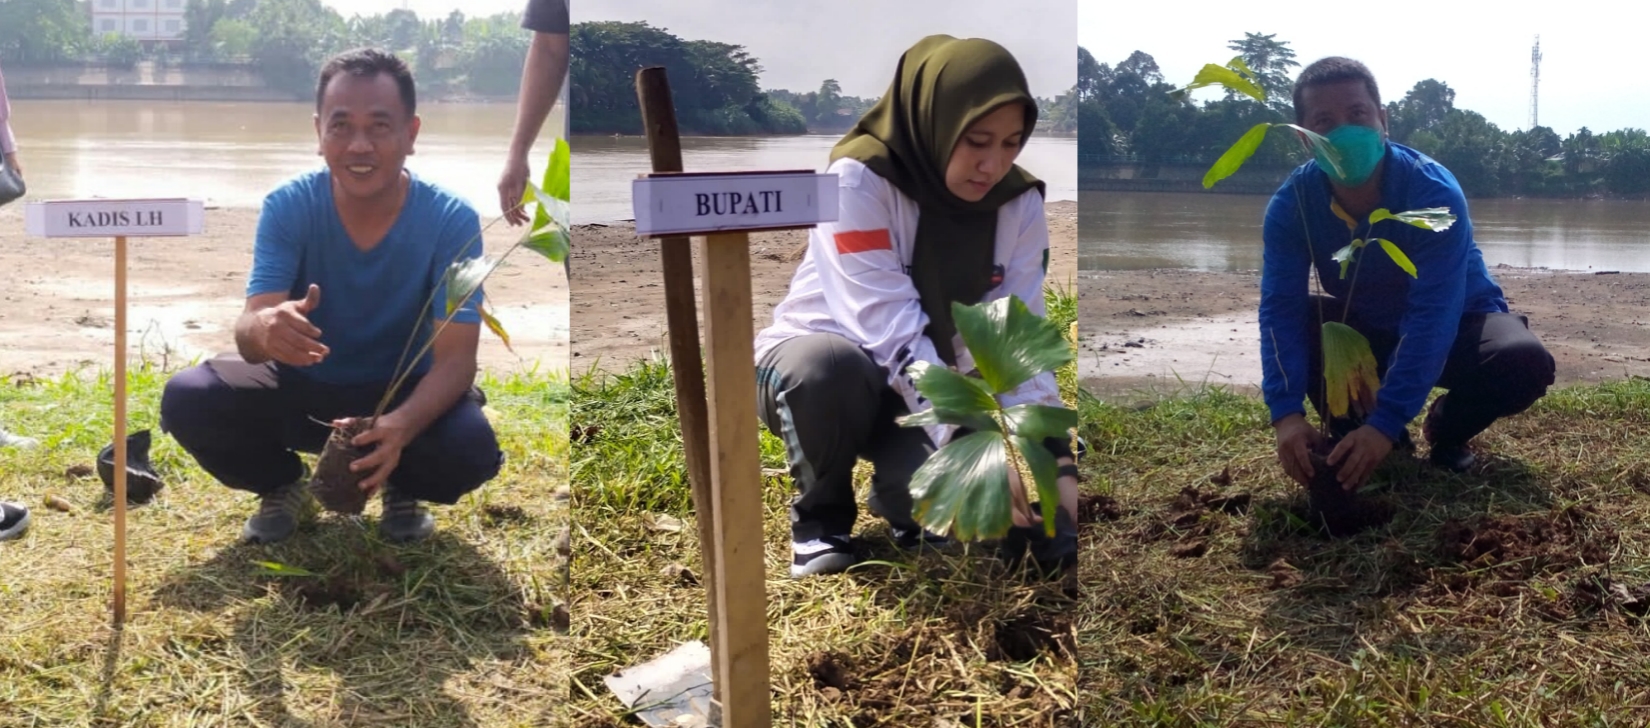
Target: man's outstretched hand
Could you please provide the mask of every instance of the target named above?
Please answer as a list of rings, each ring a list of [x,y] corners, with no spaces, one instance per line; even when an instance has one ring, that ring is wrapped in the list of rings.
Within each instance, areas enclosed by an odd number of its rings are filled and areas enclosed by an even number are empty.
[[[1363,486],[1376,468],[1393,449],[1394,442],[1372,426],[1364,425],[1355,430],[1344,438],[1331,453],[1327,459],[1329,464],[1339,468],[1338,478],[1344,490],[1355,492]]]
[[[319,341],[322,332],[309,321],[308,315],[318,307],[320,300],[320,288],[311,283],[304,299],[285,302],[257,311],[254,330],[255,343],[264,356],[279,362],[297,367],[304,367],[319,363],[329,354],[330,349]]]
[[[1278,460],[1288,476],[1304,487],[1308,486],[1314,473],[1309,455],[1313,447],[1322,442],[1322,435],[1306,421],[1304,415],[1292,414],[1278,421],[1275,425]]]

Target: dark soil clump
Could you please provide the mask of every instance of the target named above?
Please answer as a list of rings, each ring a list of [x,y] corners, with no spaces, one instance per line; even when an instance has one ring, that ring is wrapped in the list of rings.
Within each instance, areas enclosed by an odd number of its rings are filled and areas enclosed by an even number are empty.
[[[1123,514],[1121,505],[1117,500],[1108,496],[1098,495],[1080,494],[1078,504],[1078,519],[1080,523],[1092,523],[1104,520],[1108,521],[1120,519]]]
[[[309,487],[316,498],[327,510],[348,515],[357,515],[363,511],[369,496],[358,487],[365,474],[351,471],[350,464],[365,455],[366,451],[351,444],[353,439],[371,428],[371,418],[357,420],[348,426],[334,429],[329,437],[317,463]]]
[[[319,579],[306,579],[297,586],[296,595],[304,607],[314,610],[321,610],[335,606],[341,612],[348,612],[364,599],[362,585],[341,575],[332,575]]]
[[[1061,615],[1039,612],[1031,612],[1016,616],[996,625],[993,643],[986,650],[988,660],[1021,662],[1033,659],[1045,652],[1070,656],[1075,652],[1071,639],[1069,619]]]
[[[490,504],[482,508],[482,514],[489,525],[514,524],[523,524],[533,521],[532,517],[523,509],[514,505],[504,505]]]
[[[855,684],[850,658],[838,653],[820,651],[809,654],[806,659],[808,672],[813,678],[817,688],[833,688],[837,690],[848,690]]]
[[[1596,523],[1592,511],[1581,507],[1570,507],[1563,511],[1521,516],[1482,516],[1468,522],[1452,519],[1440,526],[1438,537],[1440,555],[1445,561],[1461,564],[1474,571],[1497,565],[1496,579],[1525,579],[1539,574],[1552,573],[1583,565],[1605,564],[1618,539],[1614,529],[1604,523]]]

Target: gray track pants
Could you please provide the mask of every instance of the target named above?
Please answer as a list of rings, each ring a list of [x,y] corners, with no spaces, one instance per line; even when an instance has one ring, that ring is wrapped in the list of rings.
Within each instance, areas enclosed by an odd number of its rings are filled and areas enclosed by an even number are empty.
[[[793,539],[799,541],[850,534],[858,513],[851,472],[861,456],[873,464],[872,493],[868,502],[871,511],[898,527],[915,529],[908,482],[935,448],[922,428],[901,428],[894,419],[909,412],[902,398],[886,385],[886,373],[863,350],[845,338],[832,334],[813,334],[787,340],[772,348],[757,365],[760,417],[768,429],[785,441],[791,473],[799,490],[791,505]]]

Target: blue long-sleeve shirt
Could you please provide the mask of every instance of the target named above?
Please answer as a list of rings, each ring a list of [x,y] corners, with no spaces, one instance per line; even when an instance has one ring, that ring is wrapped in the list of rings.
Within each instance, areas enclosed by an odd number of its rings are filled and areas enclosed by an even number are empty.
[[[1504,293],[1490,275],[1473,238],[1466,200],[1453,174],[1431,158],[1394,142],[1387,145],[1379,206],[1396,213],[1424,208],[1447,207],[1458,220],[1441,234],[1389,219],[1371,227],[1361,219],[1353,226],[1333,200],[1327,176],[1312,162],[1297,168],[1270,201],[1263,226],[1264,249],[1259,320],[1263,373],[1263,394],[1274,422],[1290,414],[1303,413],[1308,386],[1321,386],[1321,382],[1308,382],[1309,271],[1315,266],[1325,293],[1343,301],[1356,276],[1350,310],[1364,324],[1399,337],[1367,423],[1395,441],[1416,415],[1441,374],[1464,314],[1508,311]],[[1383,238],[1394,242],[1416,266],[1418,277],[1413,279],[1373,243],[1359,251],[1344,281],[1333,254],[1356,238]]]

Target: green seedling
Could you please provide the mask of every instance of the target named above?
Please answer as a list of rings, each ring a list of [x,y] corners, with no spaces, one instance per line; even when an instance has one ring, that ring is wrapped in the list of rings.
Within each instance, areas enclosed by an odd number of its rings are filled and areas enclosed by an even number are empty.
[[[996,399],[1036,376],[1056,369],[1075,358],[1071,348],[1053,323],[1032,313],[1020,298],[1014,296],[971,306],[953,303],[952,310],[959,334],[975,361],[978,377],[921,361],[909,368],[919,392],[931,402],[932,409],[900,418],[901,426],[955,425],[968,430],[935,452],[914,474],[911,484],[915,518],[927,529],[965,541],[1002,538],[1012,525],[1012,500],[1009,487],[1009,467],[1029,469],[1039,495],[1046,533],[1053,536],[1059,497],[1056,460],[1041,444],[1046,437],[1068,437],[1078,421],[1075,409],[1025,404],[1004,408]]]

